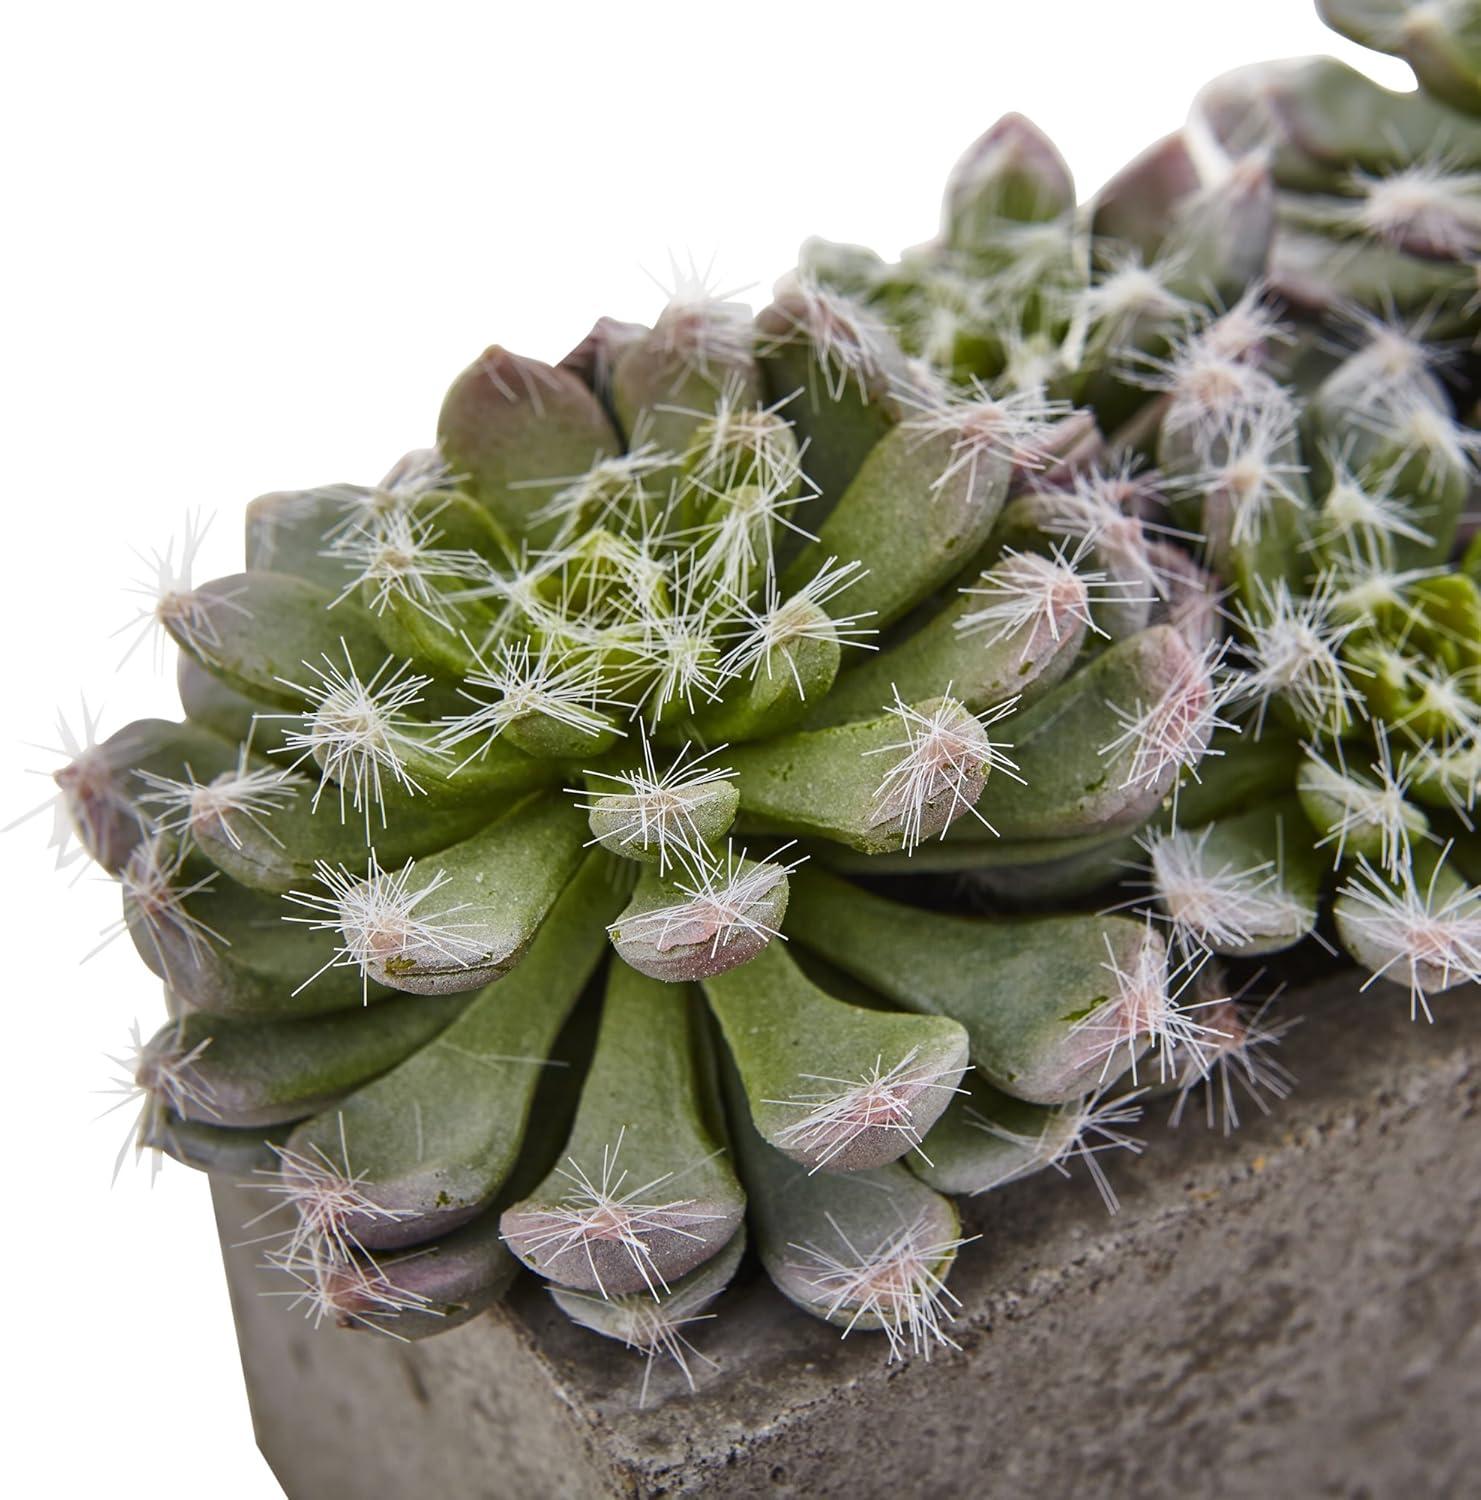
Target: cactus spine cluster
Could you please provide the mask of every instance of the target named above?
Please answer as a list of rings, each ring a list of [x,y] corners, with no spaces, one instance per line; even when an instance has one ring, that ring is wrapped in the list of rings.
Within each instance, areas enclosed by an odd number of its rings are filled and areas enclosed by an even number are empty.
[[[1244,998],[1252,961],[1308,942],[1343,951],[1425,1017],[1441,992],[1481,977],[1481,546],[1463,525],[1476,474],[1481,228],[1481,9],[1465,0],[1321,0],[1338,30],[1411,60],[1422,90],[1400,96],[1326,59],[1240,70],[1206,87],[1186,128],[1149,148],[1084,206],[1055,147],[1021,116],[1004,117],[956,165],[936,238],[890,264],[864,248],[811,240],[761,313],[684,284],[650,328],[604,320],[556,366],[491,347],[451,384],[432,448],[409,453],[382,482],[264,495],[247,508],[244,571],[202,583],[192,576],[199,534],[159,557],[141,620],[178,645],[182,722],[144,721],[69,744],[57,826],[120,882],[126,931],[164,987],[170,1018],[128,1063],[143,1104],[135,1143],[258,1188],[265,1259],[296,1283],[309,1314],[412,1339],[454,1326],[501,1298],[523,1265],[576,1322],[691,1374],[704,1362],[689,1334],[751,1250],[785,1297],[846,1331],[880,1330],[891,1358],[949,1345],[959,1196],[1080,1161],[1115,1208],[1104,1160],[1158,1094],[1233,1126],[1244,1100],[1267,1110],[1294,1082],[1270,1052],[1290,1021]]]

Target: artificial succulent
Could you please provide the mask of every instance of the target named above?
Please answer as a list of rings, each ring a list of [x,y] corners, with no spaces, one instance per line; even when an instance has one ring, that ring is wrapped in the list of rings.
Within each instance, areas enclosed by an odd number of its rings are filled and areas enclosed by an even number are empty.
[[[1114,1206],[1102,1159],[1158,1093],[1234,1124],[1241,1093],[1266,1109],[1293,1081],[1269,1053],[1288,1023],[1241,997],[1248,960],[1319,943],[1404,991],[1415,1014],[1481,969],[1481,844],[1472,824],[1481,760],[1481,556],[1463,524],[1475,477],[1481,157],[1475,4],[1322,3],[1334,26],[1412,61],[1423,90],[1400,96],[1327,59],[1238,70],[1202,91],[1190,119],[1079,206],[1066,163],[1028,120],[1005,116],[955,166],[936,237],[891,264],[866,249],[811,239],[760,314],[685,284],[649,328],[605,319],[555,366],[491,346],[452,382],[430,448],[408,454],[382,482],[267,494],[247,506],[243,572],[201,583],[191,575],[199,534],[160,558],[144,616],[178,645],[182,723],[142,720],[99,742],[91,724],[58,777],[66,831],[120,883],[126,930],[165,989],[170,1016],[129,1065],[144,1102],[136,1143],[259,1188],[266,1259],[294,1279],[311,1314],[414,1338],[456,1325],[502,1296],[522,1263],[576,1322],[692,1371],[687,1327],[726,1286],[748,1245],[788,1299],[845,1330],[882,1330],[892,1356],[950,1343],[949,1267],[965,1239],[952,1199],[1082,1159]]]

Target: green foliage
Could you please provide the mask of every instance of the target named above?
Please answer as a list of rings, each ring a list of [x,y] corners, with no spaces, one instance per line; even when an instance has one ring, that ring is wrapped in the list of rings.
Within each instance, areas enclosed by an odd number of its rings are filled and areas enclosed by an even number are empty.
[[[1481,129],[1475,118],[1475,6],[1322,3],[1336,27],[1411,59],[1427,94],[1395,96],[1329,60],[1240,69],[1202,92],[1191,128],[1154,145],[1082,207],[1056,149],[1022,117],[1000,120],[952,171],[939,234],[898,261],[814,238],[760,314],[684,284],[649,328],[604,320],[557,366],[491,347],[452,383],[431,449],[412,452],[381,482],[264,495],[247,508],[244,572],[199,584],[163,564],[155,620],[181,649],[182,724],[143,721],[73,751],[57,782],[82,847],[120,880],[127,932],[171,994],[172,1018],[129,1066],[144,1105],[136,1142],[210,1171],[265,1173],[281,1235],[269,1252],[314,1315],[420,1338],[497,1300],[523,1261],[576,1321],[693,1375],[680,1329],[725,1288],[748,1241],[786,1297],[835,1325],[883,1331],[892,1357],[951,1343],[944,1277],[964,1239],[949,1199],[1081,1159],[1115,1207],[1097,1152],[1126,1147],[1146,1090],[1188,1094],[1233,1074],[1264,1103],[1290,1083],[1259,1051],[1280,1038],[1222,969],[1321,938],[1321,917],[1369,974],[1407,989],[1414,1012],[1481,971],[1473,821],[1481,759],[1481,542],[1462,538],[1475,480]]]

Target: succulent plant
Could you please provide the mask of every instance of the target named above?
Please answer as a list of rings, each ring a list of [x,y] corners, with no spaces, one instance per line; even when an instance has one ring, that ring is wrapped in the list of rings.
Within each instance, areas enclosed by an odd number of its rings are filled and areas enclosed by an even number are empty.
[[[1481,555],[1463,525],[1475,478],[1481,164],[1475,5],[1321,4],[1340,30],[1411,59],[1424,90],[1400,96],[1329,60],[1240,69],[1203,90],[1188,128],[1155,144],[1082,206],[1055,147],[1023,117],[1001,119],[953,169],[937,236],[891,264],[866,249],[811,239],[760,314],[686,283],[649,328],[605,319],[555,366],[491,346],[452,382],[431,448],[407,454],[382,481],[262,495],[247,507],[243,572],[196,582],[200,527],[157,559],[140,622],[178,645],[182,723],[146,720],[69,742],[54,844],[69,859],[68,833],[121,884],[122,926],[165,989],[169,1018],[126,1064],[142,1106],[134,1144],[258,1187],[265,1259],[294,1282],[309,1314],[412,1339],[458,1324],[499,1299],[524,1265],[576,1322],[693,1375],[689,1329],[735,1274],[748,1243],[785,1297],[846,1331],[881,1330],[891,1358],[951,1344],[950,1264],[967,1241],[952,1198],[1081,1161],[1114,1210],[1104,1153],[1142,1147],[1130,1128],[1158,1095],[1232,1129],[1242,1097],[1267,1110],[1295,1081],[1269,1053],[1290,1023],[1247,995],[1253,961],[1307,943],[1346,953],[1426,1016],[1439,993],[1480,977]]]

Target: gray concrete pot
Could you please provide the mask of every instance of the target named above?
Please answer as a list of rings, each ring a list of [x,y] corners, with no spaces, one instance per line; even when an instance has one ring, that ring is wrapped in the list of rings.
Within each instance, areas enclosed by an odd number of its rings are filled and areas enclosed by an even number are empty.
[[[251,1251],[227,1249],[226,1260],[258,1442],[291,1500],[495,1500],[503,1497],[712,1496],[984,1497],[1339,1496],[1416,1499],[1476,1493],[1481,1465],[1481,1071],[1481,992],[1459,991],[1438,999],[1436,1025],[1411,1024],[1399,990],[1358,992],[1349,972],[1282,1001],[1283,1013],[1304,1015],[1281,1053],[1301,1082],[1292,1099],[1227,1139],[1196,1120],[1148,1127],[1146,1155],[1111,1162],[1123,1208],[1108,1220],[1091,1186],[1044,1174],[965,1205],[968,1229],[984,1239],[963,1252],[953,1277],[961,1352],[887,1367],[879,1337],[839,1335],[785,1304],[759,1274],[744,1273],[694,1338],[719,1369],[699,1368],[693,1397],[673,1371],[655,1369],[646,1410],[636,1405],[642,1366],[634,1355],[573,1327],[527,1279],[497,1311],[415,1346],[305,1323],[264,1296]],[[261,1203],[224,1184],[215,1193],[225,1245]]]

